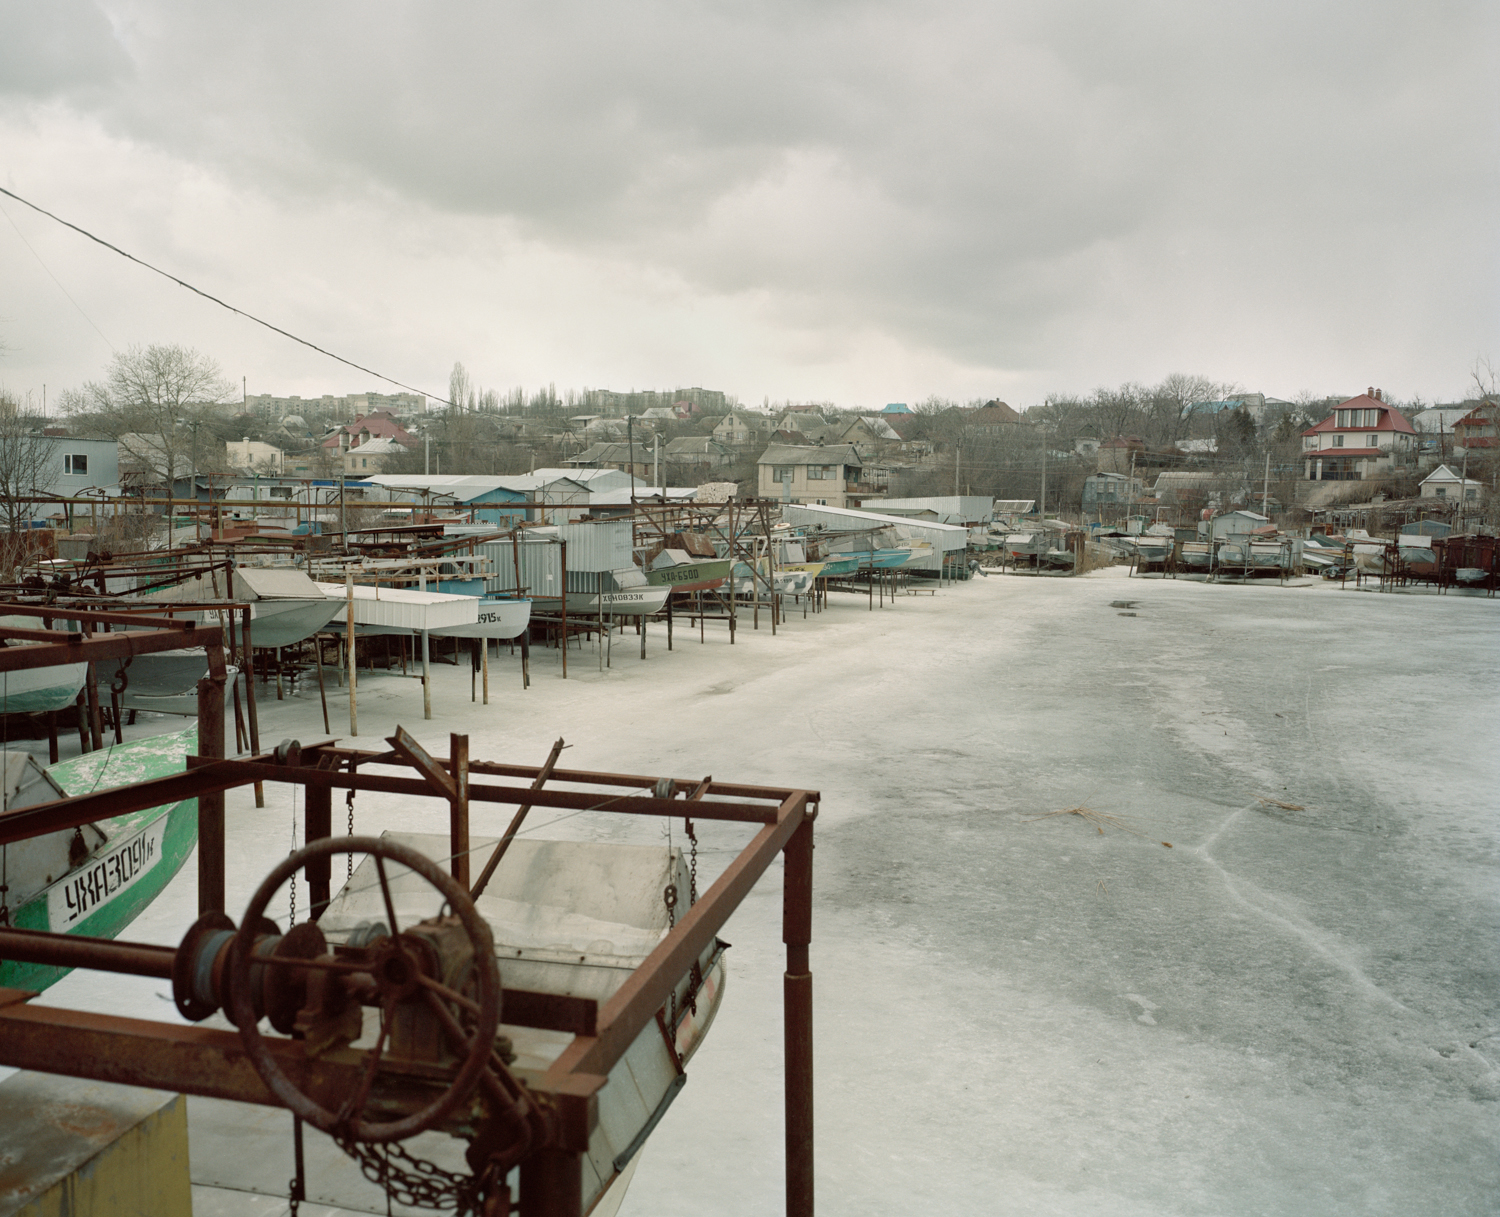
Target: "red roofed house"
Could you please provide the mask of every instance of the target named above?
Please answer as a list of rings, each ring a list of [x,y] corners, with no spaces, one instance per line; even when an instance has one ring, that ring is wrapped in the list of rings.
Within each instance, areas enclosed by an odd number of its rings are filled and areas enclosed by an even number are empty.
[[[416,448],[417,439],[399,425],[389,411],[379,410],[358,418],[354,422],[344,425],[326,437],[322,442],[322,448],[336,449],[341,453],[360,446],[372,439],[391,439],[407,448]]]
[[[1400,411],[1385,403],[1381,391],[1371,388],[1367,393],[1342,402],[1328,418],[1303,432],[1305,475],[1308,480],[1363,480],[1391,470],[1415,451],[1416,435],[1414,428]]]
[[[1454,442],[1457,450],[1466,452],[1493,449],[1497,447],[1497,422],[1496,415],[1500,408],[1488,403],[1471,412],[1453,425]]]

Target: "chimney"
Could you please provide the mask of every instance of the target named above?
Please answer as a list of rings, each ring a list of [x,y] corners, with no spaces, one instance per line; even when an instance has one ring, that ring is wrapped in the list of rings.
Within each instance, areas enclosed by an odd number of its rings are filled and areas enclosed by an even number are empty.
[[[1367,391],[1366,395],[1369,397],[1374,398],[1376,397],[1376,390],[1372,385],[1371,387],[1367,387]]]

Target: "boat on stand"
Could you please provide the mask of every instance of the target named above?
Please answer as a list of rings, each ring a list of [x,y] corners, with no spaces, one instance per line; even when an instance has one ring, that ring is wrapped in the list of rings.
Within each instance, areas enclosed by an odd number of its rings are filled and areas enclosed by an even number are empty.
[[[0,846],[0,869],[5,887],[0,894],[0,925],[112,940],[159,895],[192,851],[197,839],[197,800],[188,799]],[[8,811],[183,772],[186,756],[197,752],[197,727],[115,745],[43,768],[25,750],[3,749],[3,810]],[[0,964],[0,988],[43,990],[66,974],[67,968],[3,960]]]

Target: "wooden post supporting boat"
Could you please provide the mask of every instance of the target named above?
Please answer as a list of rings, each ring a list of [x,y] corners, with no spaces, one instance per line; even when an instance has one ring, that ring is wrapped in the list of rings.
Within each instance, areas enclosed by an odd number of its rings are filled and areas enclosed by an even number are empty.
[[[430,662],[429,632],[424,629],[421,633],[421,649],[423,701],[424,719],[430,720],[432,716],[431,707]]]

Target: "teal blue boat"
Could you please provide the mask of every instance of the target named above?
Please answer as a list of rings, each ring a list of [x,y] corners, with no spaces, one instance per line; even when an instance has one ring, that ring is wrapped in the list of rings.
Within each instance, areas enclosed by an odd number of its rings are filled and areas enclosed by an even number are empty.
[[[127,814],[0,847],[0,880],[6,887],[0,898],[12,927],[111,939],[124,930],[171,881],[194,848],[197,836],[197,801],[191,799]],[[112,746],[42,769],[27,754],[13,751],[2,754],[6,808],[15,808],[125,785],[184,771],[186,756],[197,752],[197,727],[188,730]],[[0,960],[0,986],[41,991],[63,977],[70,969]]]

